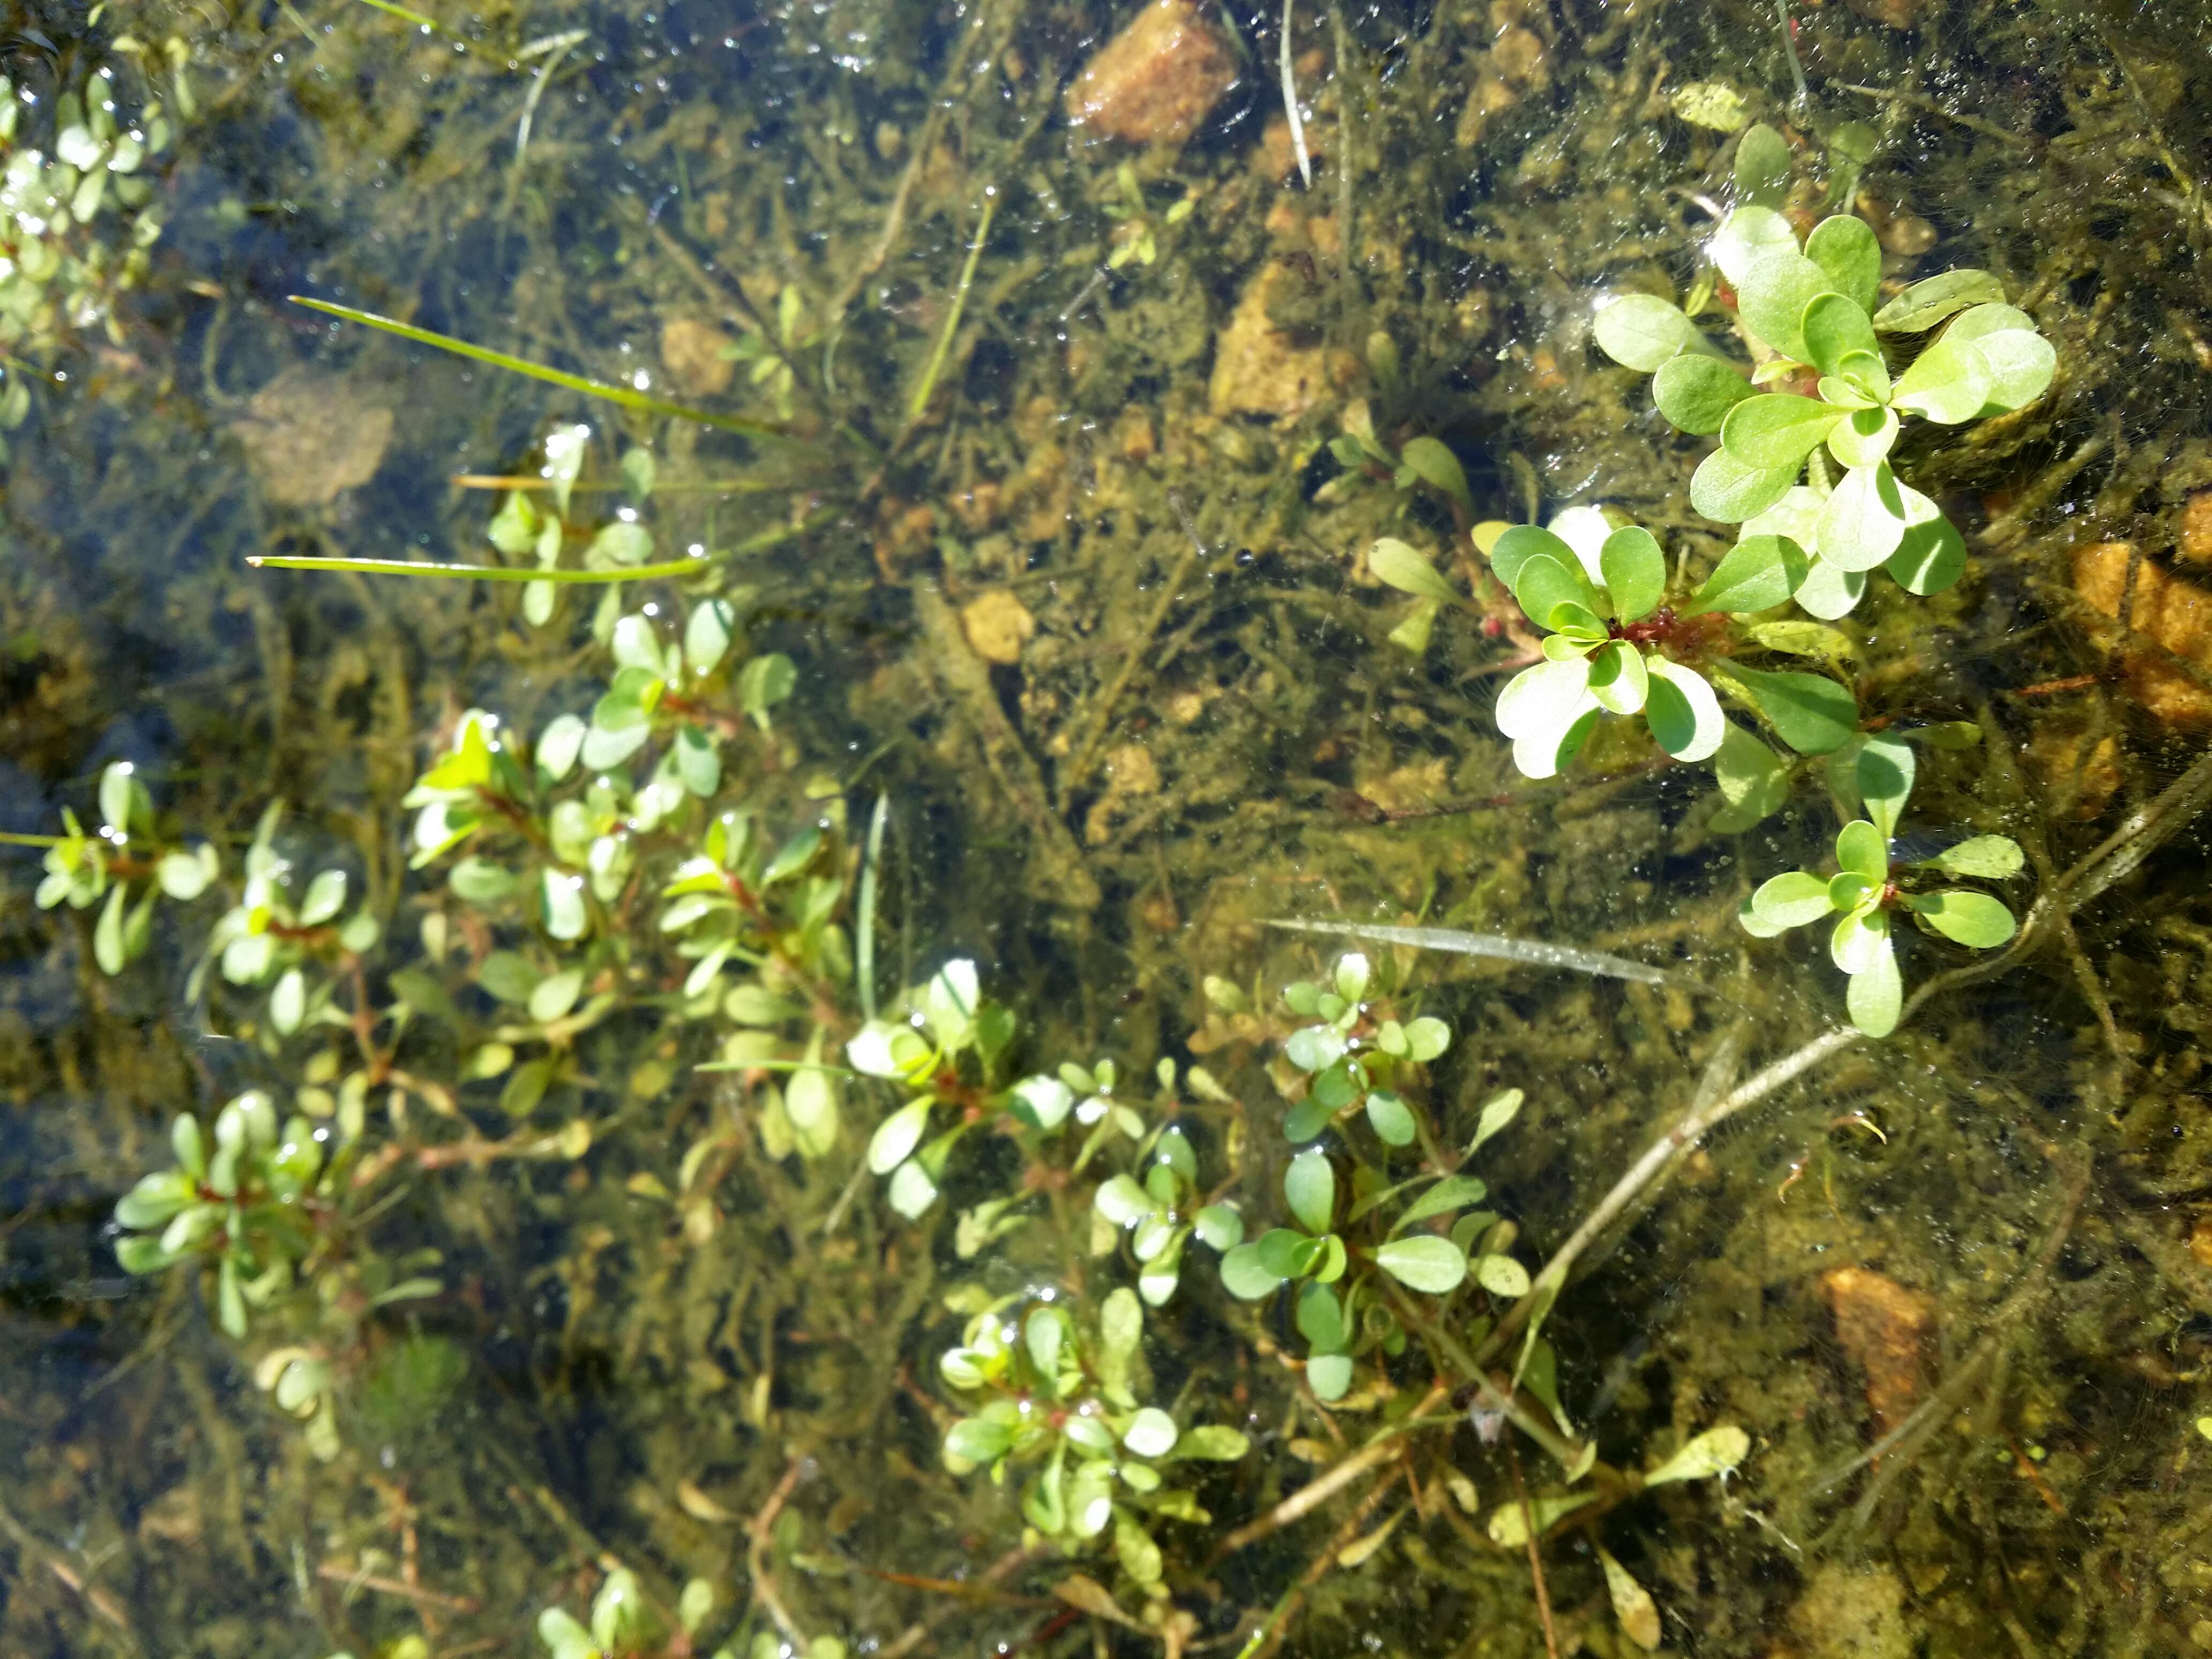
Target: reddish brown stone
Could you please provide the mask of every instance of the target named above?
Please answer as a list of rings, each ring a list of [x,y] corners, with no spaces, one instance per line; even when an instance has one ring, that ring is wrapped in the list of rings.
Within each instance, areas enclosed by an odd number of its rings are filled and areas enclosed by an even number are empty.
[[[1237,79],[1237,60],[1200,7],[1189,0],[1153,0],[1088,63],[1066,93],[1066,106],[1071,122],[1099,134],[1137,144],[1179,143],[1190,137]]]
[[[1838,1344],[1863,1373],[1875,1435],[1885,1433],[1904,1420],[1927,1391],[1926,1346],[1936,1313],[1931,1299],[1872,1269],[1849,1266],[1829,1272],[1820,1280],[1833,1311]]]

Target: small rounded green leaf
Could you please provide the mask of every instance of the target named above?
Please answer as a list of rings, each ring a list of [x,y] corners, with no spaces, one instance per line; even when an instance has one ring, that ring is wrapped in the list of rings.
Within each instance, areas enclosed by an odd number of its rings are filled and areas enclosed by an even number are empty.
[[[1806,307],[1800,326],[1810,360],[1825,375],[1840,374],[1844,356],[1853,353],[1875,355],[1878,362],[1879,343],[1865,311],[1857,302],[1838,292],[1816,295]]]
[[[1164,1456],[1173,1450],[1180,1434],[1175,1423],[1166,1413],[1155,1407],[1145,1407],[1137,1412],[1121,1437],[1125,1448],[1138,1455],[1155,1459]]]
[[[1649,672],[1646,660],[1639,647],[1626,641],[1615,641],[1603,647],[1590,659],[1589,694],[1608,712],[1631,715],[1642,710],[1648,698]]]
[[[1821,267],[1793,249],[1776,248],[1754,258],[1736,282],[1739,318],[1759,338],[1794,360],[1809,360],[1802,325],[1807,308],[1816,296],[1832,289],[1832,279]]]
[[[1799,607],[1812,616],[1830,622],[1849,614],[1864,595],[1868,580],[1866,572],[1844,572],[1826,560],[1815,557],[1794,597]]]
[[[1826,441],[1830,451],[1839,465],[1848,469],[1868,468],[1885,459],[1893,447],[1901,425],[1894,411],[1886,408],[1870,407],[1855,410],[1830,431]]]
[[[1532,556],[1547,556],[1565,566],[1576,564],[1577,557],[1570,544],[1551,531],[1534,526],[1522,525],[1508,527],[1493,544],[1488,555],[1493,571],[1510,590],[1515,586],[1522,567]]]
[[[1731,662],[1724,672],[1741,684],[1783,741],[1800,754],[1824,755],[1844,744],[1857,729],[1858,710],[1850,690],[1830,678],[1802,672],[1754,670]]]
[[[1668,573],[1665,557],[1656,538],[1645,529],[1632,526],[1614,531],[1604,543],[1600,554],[1601,570],[1617,617],[1624,623],[1638,621],[1656,610],[1664,595]]]
[[[1370,1126],[1379,1139],[1393,1147],[1410,1145],[1416,1139],[1417,1130],[1415,1121],[1409,1109],[1399,1096],[1387,1091],[1376,1091],[1367,1097],[1364,1109]]]
[[[1727,724],[1711,684],[1695,671],[1664,659],[1652,658],[1647,663],[1650,677],[1644,717],[1654,738],[1666,751],[1678,760],[1692,763],[1708,758],[1720,746]]]
[[[1471,511],[1472,501],[1462,467],[1454,453],[1439,440],[1424,435],[1407,440],[1399,453],[1401,463],[1420,480],[1449,496],[1462,507]]]
[[[994,1462],[1012,1446],[1013,1429],[1005,1424],[979,1416],[957,1419],[946,1431],[943,1448],[947,1459],[959,1459],[972,1466],[983,1466]]]
[[[1797,485],[1802,462],[1778,467],[1759,467],[1741,461],[1723,448],[1717,448],[1701,462],[1692,478],[1691,504],[1702,516],[1725,523],[1742,522],[1775,507]]]
[[[1563,623],[1556,615],[1564,606],[1577,606],[1594,615],[1604,609],[1595,586],[1577,560],[1565,567],[1548,556],[1538,555],[1523,562],[1513,586],[1514,596],[1532,621],[1547,629],[1559,629]]]
[[[1900,1017],[1902,1000],[1902,979],[1885,927],[1881,936],[1878,949],[1865,969],[1853,975],[1847,989],[1846,1007],[1854,1025],[1868,1036],[1881,1038],[1893,1031]]]
[[[1999,836],[1976,836],[1951,848],[1927,862],[1951,875],[2002,880],[2017,874],[2024,866],[2024,857],[2019,844],[2008,837]]]
[[[1443,1295],[1457,1288],[1467,1276],[1468,1263],[1465,1253],[1448,1239],[1430,1233],[1390,1240],[1377,1249],[1374,1259],[1379,1267],[1413,1289],[1431,1294]]]
[[[1752,914],[1778,931],[1808,925],[1828,915],[1832,908],[1827,882],[1800,870],[1777,875],[1761,884],[1752,896],[1749,907]]]
[[[1866,222],[1846,213],[1826,217],[1814,226],[1806,240],[1804,253],[1827,273],[1839,295],[1849,298],[1863,315],[1876,304],[1883,253],[1874,231]]]
[[[1881,565],[1898,551],[1908,525],[1907,509],[1902,489],[1886,459],[1870,466],[1851,469],[1833,490],[1821,513],[1817,537],[1820,556],[1827,562],[1846,572],[1869,571]]]
[[[1492,1254],[1477,1257],[1473,1265],[1474,1274],[1483,1289],[1498,1297],[1516,1299],[1526,1295],[1531,1288],[1530,1277],[1523,1266],[1510,1256]]]
[[[1407,1058],[1415,1062],[1425,1064],[1444,1053],[1451,1040],[1450,1028],[1443,1020],[1431,1016],[1422,1016],[1407,1023],[1404,1029]]]
[[[910,1103],[884,1120],[872,1136],[866,1157],[871,1172],[879,1176],[888,1176],[908,1160],[926,1131],[934,1097],[924,1097]]]
[[[1789,393],[1761,393],[1741,401],[1729,410],[1721,427],[1722,447],[1729,456],[1747,467],[1771,470],[1797,468],[1846,414],[1815,399]]]
[[[1976,417],[1990,400],[1991,377],[1986,360],[1971,341],[1954,341],[1948,334],[1923,352],[1897,380],[1892,403],[1941,423],[1954,424]]]
[[[2016,931],[2016,923],[2007,906],[1991,896],[1964,890],[1948,890],[1915,896],[1910,902],[1919,918],[1940,934],[1974,949],[1990,949],[2007,943]]]
[[[333,869],[319,872],[308,884],[299,914],[301,926],[319,926],[332,918],[343,905],[347,889],[347,878],[343,870]]]
[[[1272,1270],[1261,1261],[1257,1243],[1236,1244],[1222,1256],[1221,1275],[1224,1286],[1232,1295],[1247,1301],[1257,1301],[1273,1292],[1284,1281],[1284,1275]]]
[[[1707,342],[1690,319],[1676,305],[1647,294],[1627,294],[1607,301],[1595,314],[1592,332],[1600,348],[1616,362],[1638,372],[1651,373],[1682,352],[1706,349]]]
[[[1683,610],[1689,616],[1717,611],[1739,614],[1761,611],[1786,604],[1803,580],[1810,562],[1796,542],[1779,534],[1746,535],[1723,558]]]
[[[1791,152],[1787,141],[1773,128],[1761,122],[1747,128],[1739,141],[1732,170],[1738,201],[1769,210],[1778,209],[1786,195],[1791,165]]]
[[[1204,1206],[1194,1217],[1195,1230],[1200,1238],[1214,1249],[1225,1255],[1241,1245],[1243,1234],[1243,1222],[1240,1212],[1229,1203]]]
[[[1369,553],[1369,568],[1377,579],[1401,591],[1443,602],[1455,602],[1460,597],[1426,557],[1402,541],[1384,537],[1375,543]]]
[[[1571,763],[1597,720],[1601,708],[1594,696],[1589,696],[1582,710],[1563,726],[1522,736],[1513,740],[1513,756],[1516,767],[1525,777],[1538,781],[1553,776]]]
[[[1663,416],[1678,429],[1700,436],[1718,432],[1730,408],[1754,394],[1741,374],[1729,364],[1702,354],[1685,353],[1661,363],[1653,383],[1654,402]]]
[[[1319,1352],[1340,1352],[1346,1346],[1342,1309],[1335,1292],[1324,1284],[1309,1283],[1300,1289],[1295,1310],[1297,1326],[1313,1350]]]
[[[1963,308],[1986,302],[2002,302],[2004,297],[2002,284],[1988,271],[1968,269],[1948,271],[1911,285],[1878,310],[1872,321],[1879,332],[1914,333],[1924,331]]]
[[[1878,885],[1888,880],[1888,860],[1887,838],[1871,820],[1856,819],[1844,825],[1836,839],[1837,859],[1841,870]]]
[[[1895,836],[1897,822],[1916,779],[1916,757],[1909,744],[1884,733],[1869,737],[1856,757],[1852,779],[1869,818],[1886,838]]]
[[[1707,251],[1714,264],[1739,289],[1758,260],[1771,255],[1796,256],[1797,239],[1788,221],[1771,204],[1747,203],[1731,212],[1711,241]]]
[[[1285,1195],[1294,1217],[1309,1233],[1318,1236],[1329,1232],[1335,1201],[1335,1175],[1327,1155],[1319,1150],[1310,1150],[1295,1156],[1285,1173]]]
[[[1342,1354],[1318,1354],[1309,1358],[1306,1368],[1307,1382],[1316,1396],[1322,1401],[1333,1401],[1342,1397],[1349,1388],[1352,1375],[1353,1363],[1350,1356]]]
[[[1872,972],[1878,962],[1893,955],[1888,911],[1862,906],[1839,918],[1830,940],[1832,958],[1838,969],[1850,975]]]
[[[1781,809],[1787,802],[1790,787],[1787,769],[1770,748],[1735,722],[1730,721],[1711,763],[1723,805],[1709,822],[1720,833],[1732,833],[1750,828]]]
[[[1180,1459],[1194,1459],[1216,1462],[1235,1462],[1244,1456],[1249,1449],[1249,1440],[1242,1431],[1224,1425],[1200,1425],[1182,1434],[1176,1455]]]
[[[1982,359],[1988,375],[1987,399],[1979,414],[2000,413],[2019,409],[2041,396],[2055,375],[2057,357],[2054,347],[2039,334],[2027,330],[2008,329],[1972,337],[1969,342]],[[2006,311],[2011,308],[1991,306],[1969,312],[1946,332],[1945,341],[1958,340],[1960,329],[1982,311]]]
[[[1590,664],[1580,656],[1565,660],[1540,663],[1518,673],[1500,695],[1495,713],[1501,733],[1510,738],[1560,731],[1589,706]]]

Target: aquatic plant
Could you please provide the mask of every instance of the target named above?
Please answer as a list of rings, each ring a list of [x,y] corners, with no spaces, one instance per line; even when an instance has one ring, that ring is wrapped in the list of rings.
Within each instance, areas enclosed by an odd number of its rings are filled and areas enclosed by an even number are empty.
[[[119,103],[115,70],[108,67],[52,100],[51,123],[34,136],[27,127],[41,100],[0,76],[0,344],[9,358],[0,394],[0,431],[19,428],[28,413],[33,377],[25,371],[94,330],[118,344],[124,337],[114,311],[118,296],[143,283],[164,222],[147,169],[170,148],[173,125],[161,100],[147,97],[134,112]],[[180,43],[172,40],[179,95],[187,100]]]
[[[969,1313],[960,1345],[944,1352],[938,1366],[944,1382],[961,1395],[988,1396],[983,1404],[947,1426],[943,1441],[943,1462],[957,1475],[983,1468],[1000,1485],[1016,1470],[1030,1470],[1021,1486],[1021,1516],[1036,1537],[1074,1555],[1110,1534],[1114,1553],[1122,1569],[1148,1598],[1163,1591],[1163,1554],[1152,1528],[1163,1519],[1205,1525],[1211,1518],[1190,1489],[1166,1485],[1165,1467],[1182,1462],[1237,1462],[1249,1450],[1249,1437],[1232,1426],[1189,1424],[1144,1399],[1143,1310],[1136,1293],[1121,1286],[1097,1302],[1094,1327],[1051,1298],[1030,1306],[1028,1292],[990,1300],[973,1291],[951,1297],[956,1310]]]
[[[300,1266],[315,1249],[333,1197],[325,1152],[331,1132],[296,1114],[280,1127],[275,1103],[268,1093],[256,1089],[225,1103],[214,1121],[212,1152],[196,1118],[181,1113],[173,1121],[171,1141],[176,1166],[145,1176],[116,1205],[115,1221],[126,1233],[116,1243],[117,1261],[130,1273],[150,1274],[186,1260],[215,1267],[218,1322],[234,1339],[246,1334],[249,1310],[264,1306],[290,1285]]]
[[[1658,746],[1676,759],[1694,762],[1721,757],[1729,730],[1713,684],[1717,681],[1800,754],[1825,754],[1842,745],[1856,728],[1858,710],[1849,688],[1821,674],[1749,667],[1730,653],[1755,647],[1815,655],[1832,651],[1829,641],[1787,629],[1759,628],[1750,617],[1785,604],[1802,575],[1805,557],[1780,535],[1746,538],[1723,557],[1705,582],[1678,605],[1668,605],[1668,562],[1650,532],[1585,508],[1561,515],[1549,530],[1523,525],[1505,530],[1491,550],[1491,564],[1534,623],[1547,633],[1540,646],[1545,660],[1516,675],[1499,698],[1497,720],[1524,775],[1551,777],[1572,760],[1602,712],[1642,716]],[[1741,737],[1716,764],[1737,776],[1771,775],[1779,765],[1757,740]]]
[[[79,911],[101,905],[93,932],[94,958],[102,971],[112,976],[144,953],[151,939],[154,911],[161,896],[187,903],[201,896],[220,876],[221,860],[212,843],[204,840],[188,845],[163,840],[149,792],[130,763],[115,761],[103,769],[97,793],[100,820],[98,830],[87,834],[71,808],[62,809],[64,833],[59,836],[9,835],[7,842],[45,848],[44,875],[34,894],[38,908],[50,910],[64,904]],[[143,884],[137,902],[129,899],[132,884]]]
[[[1909,592],[1926,595],[1952,586],[1964,572],[1965,544],[1935,502],[1897,477],[1888,459],[1907,415],[1951,426],[2021,408],[2043,394],[2056,371],[2056,353],[2025,313],[2005,303],[2002,285],[1987,271],[1959,269],[1918,282],[1877,307],[1882,252],[1870,226],[1845,213],[1820,220],[1802,239],[1778,207],[1752,198],[1730,211],[1708,245],[1707,255],[1734,289],[1735,318],[1756,364],[1748,375],[1729,360],[1683,309],[1650,294],[1620,295],[1596,313],[1595,338],[1615,362],[1654,374],[1653,397],[1661,413],[1681,431],[1721,439],[1691,481],[1690,502],[1707,518],[1744,525],[1744,537],[1787,536],[1808,561],[1793,594],[1811,614],[1832,619],[1854,608],[1873,569],[1884,568]],[[1739,188],[1750,196],[1777,194],[1755,158],[1764,149],[1747,137],[1739,154]],[[1947,324],[1948,327],[1900,368],[1892,363],[1890,342]],[[1822,451],[1842,472],[1832,480]]]
[[[537,1633],[551,1659],[659,1659],[659,1656],[688,1656],[696,1652],[699,1633],[717,1607],[713,1585],[702,1577],[685,1582],[672,1620],[666,1611],[653,1606],[634,1571],[618,1565],[607,1572],[591,1603],[588,1626],[557,1606],[544,1608],[537,1620]],[[843,1645],[832,1642],[829,1651],[809,1651],[805,1659],[841,1659]],[[715,1659],[735,1659],[737,1649],[732,1644],[716,1650]]]
[[[1455,1161],[1443,1155],[1425,1111],[1404,1092],[1422,1066],[1443,1055],[1451,1041],[1449,1025],[1431,1015],[1401,1020],[1384,1001],[1368,999],[1374,970],[1365,955],[1351,951],[1338,959],[1329,984],[1296,982],[1283,992],[1285,1007],[1308,1020],[1282,1040],[1281,1054],[1300,1084],[1281,1127],[1291,1144],[1311,1143],[1290,1158],[1280,1181],[1289,1224],[1227,1248],[1219,1269],[1224,1287],[1244,1301],[1259,1301],[1293,1285],[1295,1322],[1308,1345],[1305,1380],[1318,1399],[1335,1401],[1348,1393],[1358,1358],[1377,1351],[1392,1357],[1404,1352],[1410,1308],[1397,1287],[1447,1298],[1471,1277],[1487,1292],[1510,1298],[1528,1290],[1527,1272],[1504,1251],[1513,1231],[1493,1213],[1476,1209],[1488,1191],[1466,1162],[1517,1113],[1522,1096],[1509,1091],[1490,1100],[1465,1154]],[[1392,1171],[1392,1153],[1418,1145],[1429,1167],[1405,1175]],[[1421,1224],[1454,1218],[1449,1235]]]
[[[2009,909],[1994,896],[1970,889],[1918,887],[1917,879],[1926,874],[1999,880],[2018,874],[2025,860],[2017,842],[2001,836],[1974,836],[1923,860],[1893,867],[1889,845],[1917,773],[1913,751],[1901,738],[1875,734],[1856,744],[1847,767],[1832,768],[1830,777],[1850,804],[1863,807],[1867,816],[1846,822],[1835,840],[1837,873],[1826,878],[1805,871],[1788,872],[1766,880],[1743,902],[1738,920],[1753,936],[1768,937],[1836,915],[1829,948],[1834,964],[1849,977],[1847,1006],[1853,1024],[1869,1036],[1886,1036],[1896,1028],[1903,1002],[1903,986],[1892,936],[1893,917],[1903,911],[1929,933],[1978,951],[2001,946],[2013,939],[2017,926]]]

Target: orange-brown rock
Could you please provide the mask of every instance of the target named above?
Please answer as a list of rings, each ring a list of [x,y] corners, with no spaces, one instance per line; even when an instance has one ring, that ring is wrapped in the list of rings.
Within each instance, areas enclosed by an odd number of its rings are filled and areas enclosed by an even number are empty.
[[[1465,149],[1477,146],[1493,118],[1512,107],[1518,96],[1485,57],[1477,68],[1470,93],[1459,118],[1455,133],[1456,145]]]
[[[1035,618],[1011,591],[994,588],[981,594],[963,606],[959,614],[963,633],[975,654],[994,664],[1010,665],[1019,661],[1024,647],[1036,629]]]
[[[1100,135],[1139,144],[1180,143],[1191,136],[1237,79],[1237,60],[1201,6],[1190,0],[1153,0],[1087,63],[1066,93],[1066,107],[1070,121]]]
[[[2068,720],[2039,727],[2023,751],[2023,760],[2045,793],[2045,807],[2054,816],[2084,821],[2098,817],[2123,782],[2116,738],[2111,732],[2093,734],[2087,726]]]
[[[1260,175],[1277,183],[1284,182],[1297,171],[1297,148],[1292,140],[1286,118],[1279,114],[1269,119],[1264,126],[1253,157],[1253,167]],[[1325,155],[1314,122],[1303,122],[1303,135],[1310,165],[1322,161]]]
[[[1846,0],[1850,9],[1860,15],[1897,30],[1910,31],[1917,27],[1921,9],[1921,0]]]
[[[1834,1315],[1838,1344],[1864,1376],[1867,1398],[1876,1436],[1885,1433],[1905,1419],[1927,1390],[1927,1341],[1934,1326],[1936,1310],[1931,1299],[1870,1268],[1847,1267],[1830,1271],[1820,1280]]]
[[[2176,549],[2180,556],[2194,563],[2212,564],[2212,488],[2194,492],[2184,505]]]
[[[2073,556],[2075,586],[2084,602],[2097,613],[2124,623],[2127,635],[2152,641],[2179,662],[2153,650],[2121,644],[2123,672],[2130,694],[2152,714],[2168,724],[2187,726],[2212,726],[2212,692],[2203,681],[2212,678],[2212,593],[2169,574],[2148,559],[2136,559],[2132,543],[2109,541],[2076,548]]]
[[[1270,264],[1248,285],[1230,321],[1217,340],[1208,401],[1214,414],[1255,414],[1281,417],[1299,416],[1332,398],[1358,370],[1350,355],[1320,344],[1303,345],[1272,321],[1269,304],[1300,278],[1290,266]]]
[[[1491,49],[1491,65],[1507,83],[1516,88],[1540,88],[1549,83],[1548,51],[1541,39],[1528,28],[1514,24],[1501,30]]]
[[[664,322],[659,340],[660,360],[678,389],[689,397],[712,397],[726,392],[732,382],[737,363],[724,353],[732,342],[721,330],[698,318],[675,316]]]

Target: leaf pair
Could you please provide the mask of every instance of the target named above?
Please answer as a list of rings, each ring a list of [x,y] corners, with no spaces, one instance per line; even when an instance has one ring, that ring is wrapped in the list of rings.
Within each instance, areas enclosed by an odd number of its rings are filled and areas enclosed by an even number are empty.
[[[1871,739],[1856,758],[1858,790],[1878,818],[1856,818],[1844,825],[1835,842],[1838,873],[1826,878],[1800,870],[1769,878],[1744,903],[1738,918],[1754,937],[1769,937],[1837,915],[1830,942],[1831,960],[1848,976],[1847,1008],[1854,1025],[1869,1036],[1884,1037],[1894,1030],[1902,1007],[1902,985],[1892,937],[1892,917],[1898,908],[1908,909],[1927,929],[1972,949],[1995,948],[2012,939],[2016,923],[2003,902],[1987,894],[1957,889],[1905,893],[1892,882],[1887,837],[1912,782],[1909,751],[1901,742]],[[1984,837],[1966,844],[1966,870],[2005,870],[2004,848],[2017,860],[2018,848],[2004,837]]]

